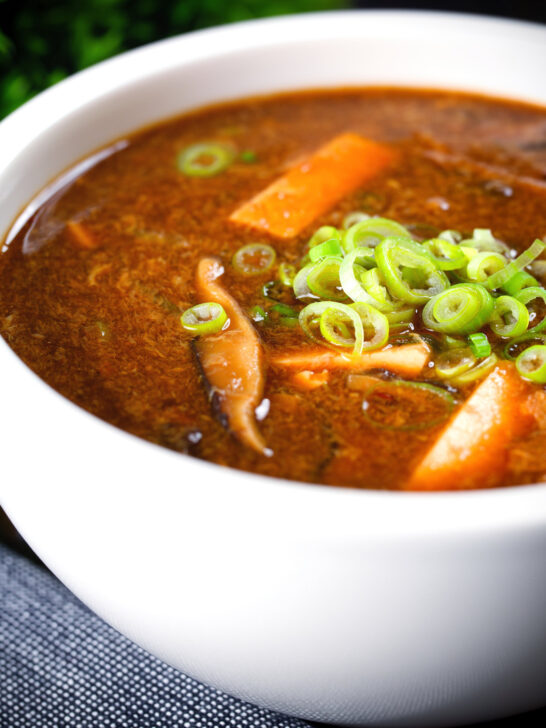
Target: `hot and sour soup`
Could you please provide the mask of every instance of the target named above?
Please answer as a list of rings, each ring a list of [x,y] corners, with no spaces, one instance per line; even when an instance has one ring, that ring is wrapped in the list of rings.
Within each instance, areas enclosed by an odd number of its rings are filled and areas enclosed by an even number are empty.
[[[54,193],[5,244],[0,259],[0,329],[9,346],[43,379],[86,410],[134,434],[170,448],[231,467],[303,481],[355,487],[430,490],[483,487],[535,482],[546,474],[545,350],[543,237],[546,232],[546,112],[539,108],[462,94],[388,89],[365,89],[281,95],[214,107],[153,127],[115,145],[107,157]]]

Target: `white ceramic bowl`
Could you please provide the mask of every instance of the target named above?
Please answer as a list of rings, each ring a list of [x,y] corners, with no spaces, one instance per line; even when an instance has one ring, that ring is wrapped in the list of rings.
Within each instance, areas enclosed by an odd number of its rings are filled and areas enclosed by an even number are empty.
[[[175,454],[125,434],[78,409],[36,378],[0,339],[0,387],[1,501],[27,540],[53,571],[94,610],[138,643],[190,675],[250,701],[302,717],[351,725],[443,726],[491,718],[546,705],[546,485],[454,494],[414,494],[367,492],[303,485],[244,474]],[[25,203],[62,170],[113,139],[158,120],[213,101],[278,90],[343,85],[390,84],[467,89],[546,103],[546,28],[516,22],[445,14],[390,12],[357,12],[274,19],[214,29],[162,42],[124,55],[77,75],[32,100],[0,125],[0,231],[5,231]]]

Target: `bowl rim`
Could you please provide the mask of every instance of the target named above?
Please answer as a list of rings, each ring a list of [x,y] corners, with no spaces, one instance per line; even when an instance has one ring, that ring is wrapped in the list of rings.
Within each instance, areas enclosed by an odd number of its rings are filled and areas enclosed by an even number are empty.
[[[546,523],[546,483],[513,486],[495,489],[430,493],[411,493],[399,491],[363,490],[298,482],[222,468],[218,465],[168,451],[115,428],[70,402],[31,372],[2,339],[0,343],[0,360],[13,371],[26,369],[24,380],[43,404],[67,416],[67,427],[83,427],[111,438],[127,451],[147,453],[161,468],[186,470],[207,481],[198,486],[218,493],[218,480],[231,489],[234,497],[237,490],[248,495],[259,487],[261,499],[285,503],[288,508],[295,497],[300,498],[303,507],[321,515],[322,523],[337,515],[348,517],[345,538],[359,538],[362,532],[362,513],[366,511],[367,534],[384,535],[388,532],[413,536],[422,532],[452,534],[464,527],[467,531],[504,530],[531,524],[540,527]],[[57,121],[84,105],[120,90],[121,76],[126,87],[144,76],[167,70],[176,64],[198,61],[205,57],[212,42],[220,54],[244,44],[246,49],[256,47],[273,26],[295,40],[337,32],[348,21],[383,22],[394,18],[403,23],[461,24],[497,33],[532,35],[546,42],[546,27],[530,22],[470,14],[413,10],[352,10],[301,14],[247,21],[193,32],[159,41],[127,52],[73,75],[30,100],[0,123],[0,155],[8,167],[27,146],[29,133],[34,140]],[[24,515],[6,485],[5,506],[25,534]],[[5,198],[0,188],[0,206]]]

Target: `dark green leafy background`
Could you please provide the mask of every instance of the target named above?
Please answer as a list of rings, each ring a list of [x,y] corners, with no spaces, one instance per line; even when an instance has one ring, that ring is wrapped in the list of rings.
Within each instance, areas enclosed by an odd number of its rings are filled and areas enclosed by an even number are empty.
[[[0,119],[36,93],[75,72],[123,51],[155,40],[199,28],[253,18],[297,12],[316,11],[343,8],[350,3],[346,0],[173,0],[161,2],[156,0],[5,0],[0,0]]]

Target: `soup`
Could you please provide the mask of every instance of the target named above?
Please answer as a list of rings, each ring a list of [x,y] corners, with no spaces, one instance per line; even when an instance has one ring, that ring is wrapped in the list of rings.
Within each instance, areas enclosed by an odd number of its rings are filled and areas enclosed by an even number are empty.
[[[294,480],[350,487],[419,490],[465,489],[535,482],[546,474],[546,346],[543,241],[546,230],[546,111],[540,108],[452,92],[373,88],[277,95],[208,108],[143,131],[99,154],[81,174],[69,176],[5,243],[0,258],[0,331],[13,350],[52,387],[93,414],[151,442],[226,466]]]

